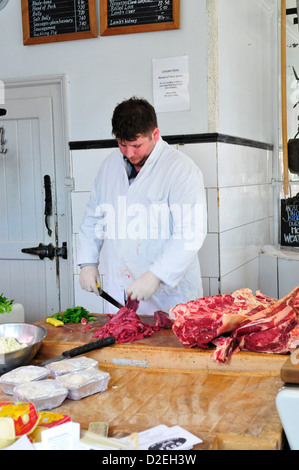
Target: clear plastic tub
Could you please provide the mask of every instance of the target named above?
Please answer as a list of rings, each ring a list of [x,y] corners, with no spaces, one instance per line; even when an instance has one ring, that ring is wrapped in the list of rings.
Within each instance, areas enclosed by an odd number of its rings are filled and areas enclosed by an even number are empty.
[[[94,359],[83,356],[75,358],[67,359],[51,363],[45,366],[49,372],[51,377],[55,378],[68,373],[75,372],[91,367],[98,369],[98,362]]]
[[[29,402],[33,403],[37,411],[45,410],[49,410],[56,407],[60,406],[62,402],[66,399],[68,393],[68,389],[60,382],[54,379],[46,379],[39,381],[26,383],[24,384],[18,385],[14,388],[13,392],[14,400],[22,402]]]
[[[68,391],[67,399],[75,400],[79,400],[85,397],[96,393],[103,392],[107,389],[110,378],[110,374],[101,370],[97,370],[91,367],[80,371],[67,374],[57,377],[56,380],[60,382],[67,387]]]
[[[12,396],[14,387],[20,384],[45,379],[49,377],[49,372],[46,368],[30,365],[28,366],[21,366],[17,368],[2,375],[0,379],[0,384],[3,392]]]

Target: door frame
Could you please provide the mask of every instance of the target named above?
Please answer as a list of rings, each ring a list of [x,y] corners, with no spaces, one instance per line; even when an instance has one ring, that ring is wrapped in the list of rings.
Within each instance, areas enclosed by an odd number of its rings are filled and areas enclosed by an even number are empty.
[[[74,187],[74,183],[71,174],[69,142],[68,133],[67,98],[67,79],[65,75],[49,75],[51,76],[31,77],[8,79],[3,80],[5,87],[5,99],[16,99],[44,97],[46,96],[52,98],[53,116],[53,133],[55,157],[55,176],[56,198],[57,226],[55,227],[58,246],[61,246],[63,242],[67,242],[68,256],[66,261],[59,257],[57,262],[59,263],[59,284],[58,288],[59,292],[60,310],[62,311],[74,305],[73,261],[72,213],[71,198],[71,194]]]

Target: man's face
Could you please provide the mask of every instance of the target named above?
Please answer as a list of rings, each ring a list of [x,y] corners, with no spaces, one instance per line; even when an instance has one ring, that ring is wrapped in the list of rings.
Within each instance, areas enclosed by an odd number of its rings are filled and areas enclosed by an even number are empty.
[[[137,136],[136,140],[132,141],[122,141],[118,139],[119,148],[123,155],[129,160],[131,164],[135,166],[136,170],[139,171],[152,151],[155,145],[159,138],[159,129],[156,127],[150,135],[143,135],[141,134]]]

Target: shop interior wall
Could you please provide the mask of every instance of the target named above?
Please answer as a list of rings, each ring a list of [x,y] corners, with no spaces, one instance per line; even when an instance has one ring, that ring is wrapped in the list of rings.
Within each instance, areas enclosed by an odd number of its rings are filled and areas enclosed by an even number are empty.
[[[273,144],[277,134],[275,127],[275,120],[277,109],[277,0],[227,0],[223,1],[218,0],[218,19],[219,95],[219,132]]]
[[[134,94],[152,100],[152,59],[183,55],[188,55],[189,61],[191,111],[172,113],[159,113],[158,117],[162,135],[208,133],[207,62],[206,0],[181,0],[181,26],[179,30],[100,37],[93,39],[23,47],[21,12],[20,4],[11,0],[0,14],[0,40],[3,45],[0,72],[0,79],[46,76],[56,74],[66,75],[67,111],[68,119],[67,128],[69,141],[111,139],[110,119],[115,103]],[[275,142],[274,129],[275,107],[272,100],[275,84],[273,77],[275,70],[275,49],[272,42],[273,32],[277,27],[274,0],[238,0],[214,1],[217,10],[215,27],[218,37],[216,54],[218,66],[214,78],[218,88],[217,107],[219,126],[214,131],[268,143]],[[216,271],[208,276],[213,285],[208,292],[215,294],[218,286],[220,267],[215,257]],[[245,166],[249,154],[242,147],[237,152]],[[85,151],[76,155],[80,168],[86,161]],[[217,178],[213,190],[217,201],[218,175],[209,175]],[[76,211],[73,215],[76,222],[80,216]],[[258,230],[253,235],[254,242],[258,235]],[[97,11],[99,20],[99,6],[97,1]],[[87,193],[81,193],[82,201]],[[214,156],[218,158],[217,147]],[[75,190],[79,186],[75,180]],[[231,191],[238,190],[239,185]],[[249,173],[246,178],[250,181]]]
[[[189,112],[165,113],[159,117],[159,123],[163,134],[189,134],[207,131],[206,78],[206,2],[201,0],[181,1],[181,28],[177,30],[110,36],[89,39],[38,45],[24,46],[22,38],[21,2],[11,0],[0,13],[0,32],[1,52],[0,79],[8,78],[42,76],[54,74],[67,74],[69,133],[69,140],[111,139],[111,115],[116,103],[132,95],[143,96],[152,102],[152,59],[185,55],[189,57],[191,108]],[[99,23],[99,0],[96,0],[97,12]]]

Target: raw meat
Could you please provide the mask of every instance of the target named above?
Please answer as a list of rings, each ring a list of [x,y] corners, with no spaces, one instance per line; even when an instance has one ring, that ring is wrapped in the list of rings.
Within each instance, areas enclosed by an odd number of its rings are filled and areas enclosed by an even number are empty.
[[[288,344],[289,340],[289,336],[288,333],[297,325],[297,321],[292,319],[294,312],[291,310],[287,312],[285,320],[275,327],[263,330],[257,332],[242,336],[238,338],[238,343],[240,350],[268,353],[285,354],[290,352]]]
[[[232,336],[237,339],[240,349],[260,352],[285,354],[292,351],[292,345],[296,340],[295,332],[289,334],[296,328],[297,333],[298,320],[297,315],[293,307],[298,305],[299,288],[296,288],[289,294],[282,299],[277,301],[271,306],[252,316],[250,316],[248,320],[244,322],[233,332]]]
[[[299,318],[299,286],[298,286],[289,293],[285,298],[285,300],[286,304],[292,307],[296,313]]]
[[[212,344],[216,346],[216,348],[212,356],[213,360],[219,363],[226,363],[230,359],[231,355],[236,353],[240,351],[238,344],[236,339],[230,336],[226,337],[219,337],[212,341]]]
[[[171,329],[173,325],[173,321],[169,318],[167,313],[163,311],[155,311],[154,314],[155,324],[160,328],[167,329]]]
[[[242,293],[242,291],[237,291],[230,295],[226,294],[203,298],[188,302],[185,304],[179,304],[170,311],[170,317],[174,319],[173,331],[184,345],[189,348],[197,346],[205,350],[210,347],[209,343],[214,339],[223,334],[231,332],[241,323],[247,319],[247,315],[254,310],[264,310],[264,306],[253,296],[248,294],[252,292],[247,289],[247,299]]]
[[[213,361],[225,363],[228,362],[231,356],[241,350],[264,353],[286,354],[294,350],[299,344],[299,330],[297,317],[294,311],[290,306],[285,306],[280,311],[276,310],[272,315],[268,313],[266,314],[264,309],[265,317],[258,315],[253,317],[249,316],[250,320],[244,322],[232,332],[230,337],[226,338],[217,338],[213,343],[216,347],[212,357]]]
[[[299,345],[299,325],[297,325],[294,329],[290,331],[289,336],[288,344],[290,351],[294,351]]]
[[[206,349],[213,345],[217,348],[213,351],[212,359],[218,362],[227,363],[233,353],[244,350],[267,353],[275,353],[284,354],[290,352],[299,345],[299,325],[298,321],[299,309],[299,287],[296,287],[293,291],[281,300],[272,299],[257,291],[255,297],[249,289],[242,289],[234,292],[230,295],[224,295],[204,298],[178,305],[170,311],[174,321],[173,330],[181,342],[187,347],[197,346]]]
[[[126,306],[122,308],[114,315],[109,315],[110,319],[104,326],[97,331],[95,333],[92,337],[99,338],[104,338],[112,335],[118,343],[132,342],[134,341],[141,340],[154,334],[154,332],[159,330],[158,326],[149,324],[141,321],[135,310],[137,310],[140,302],[133,302],[128,299]]]

